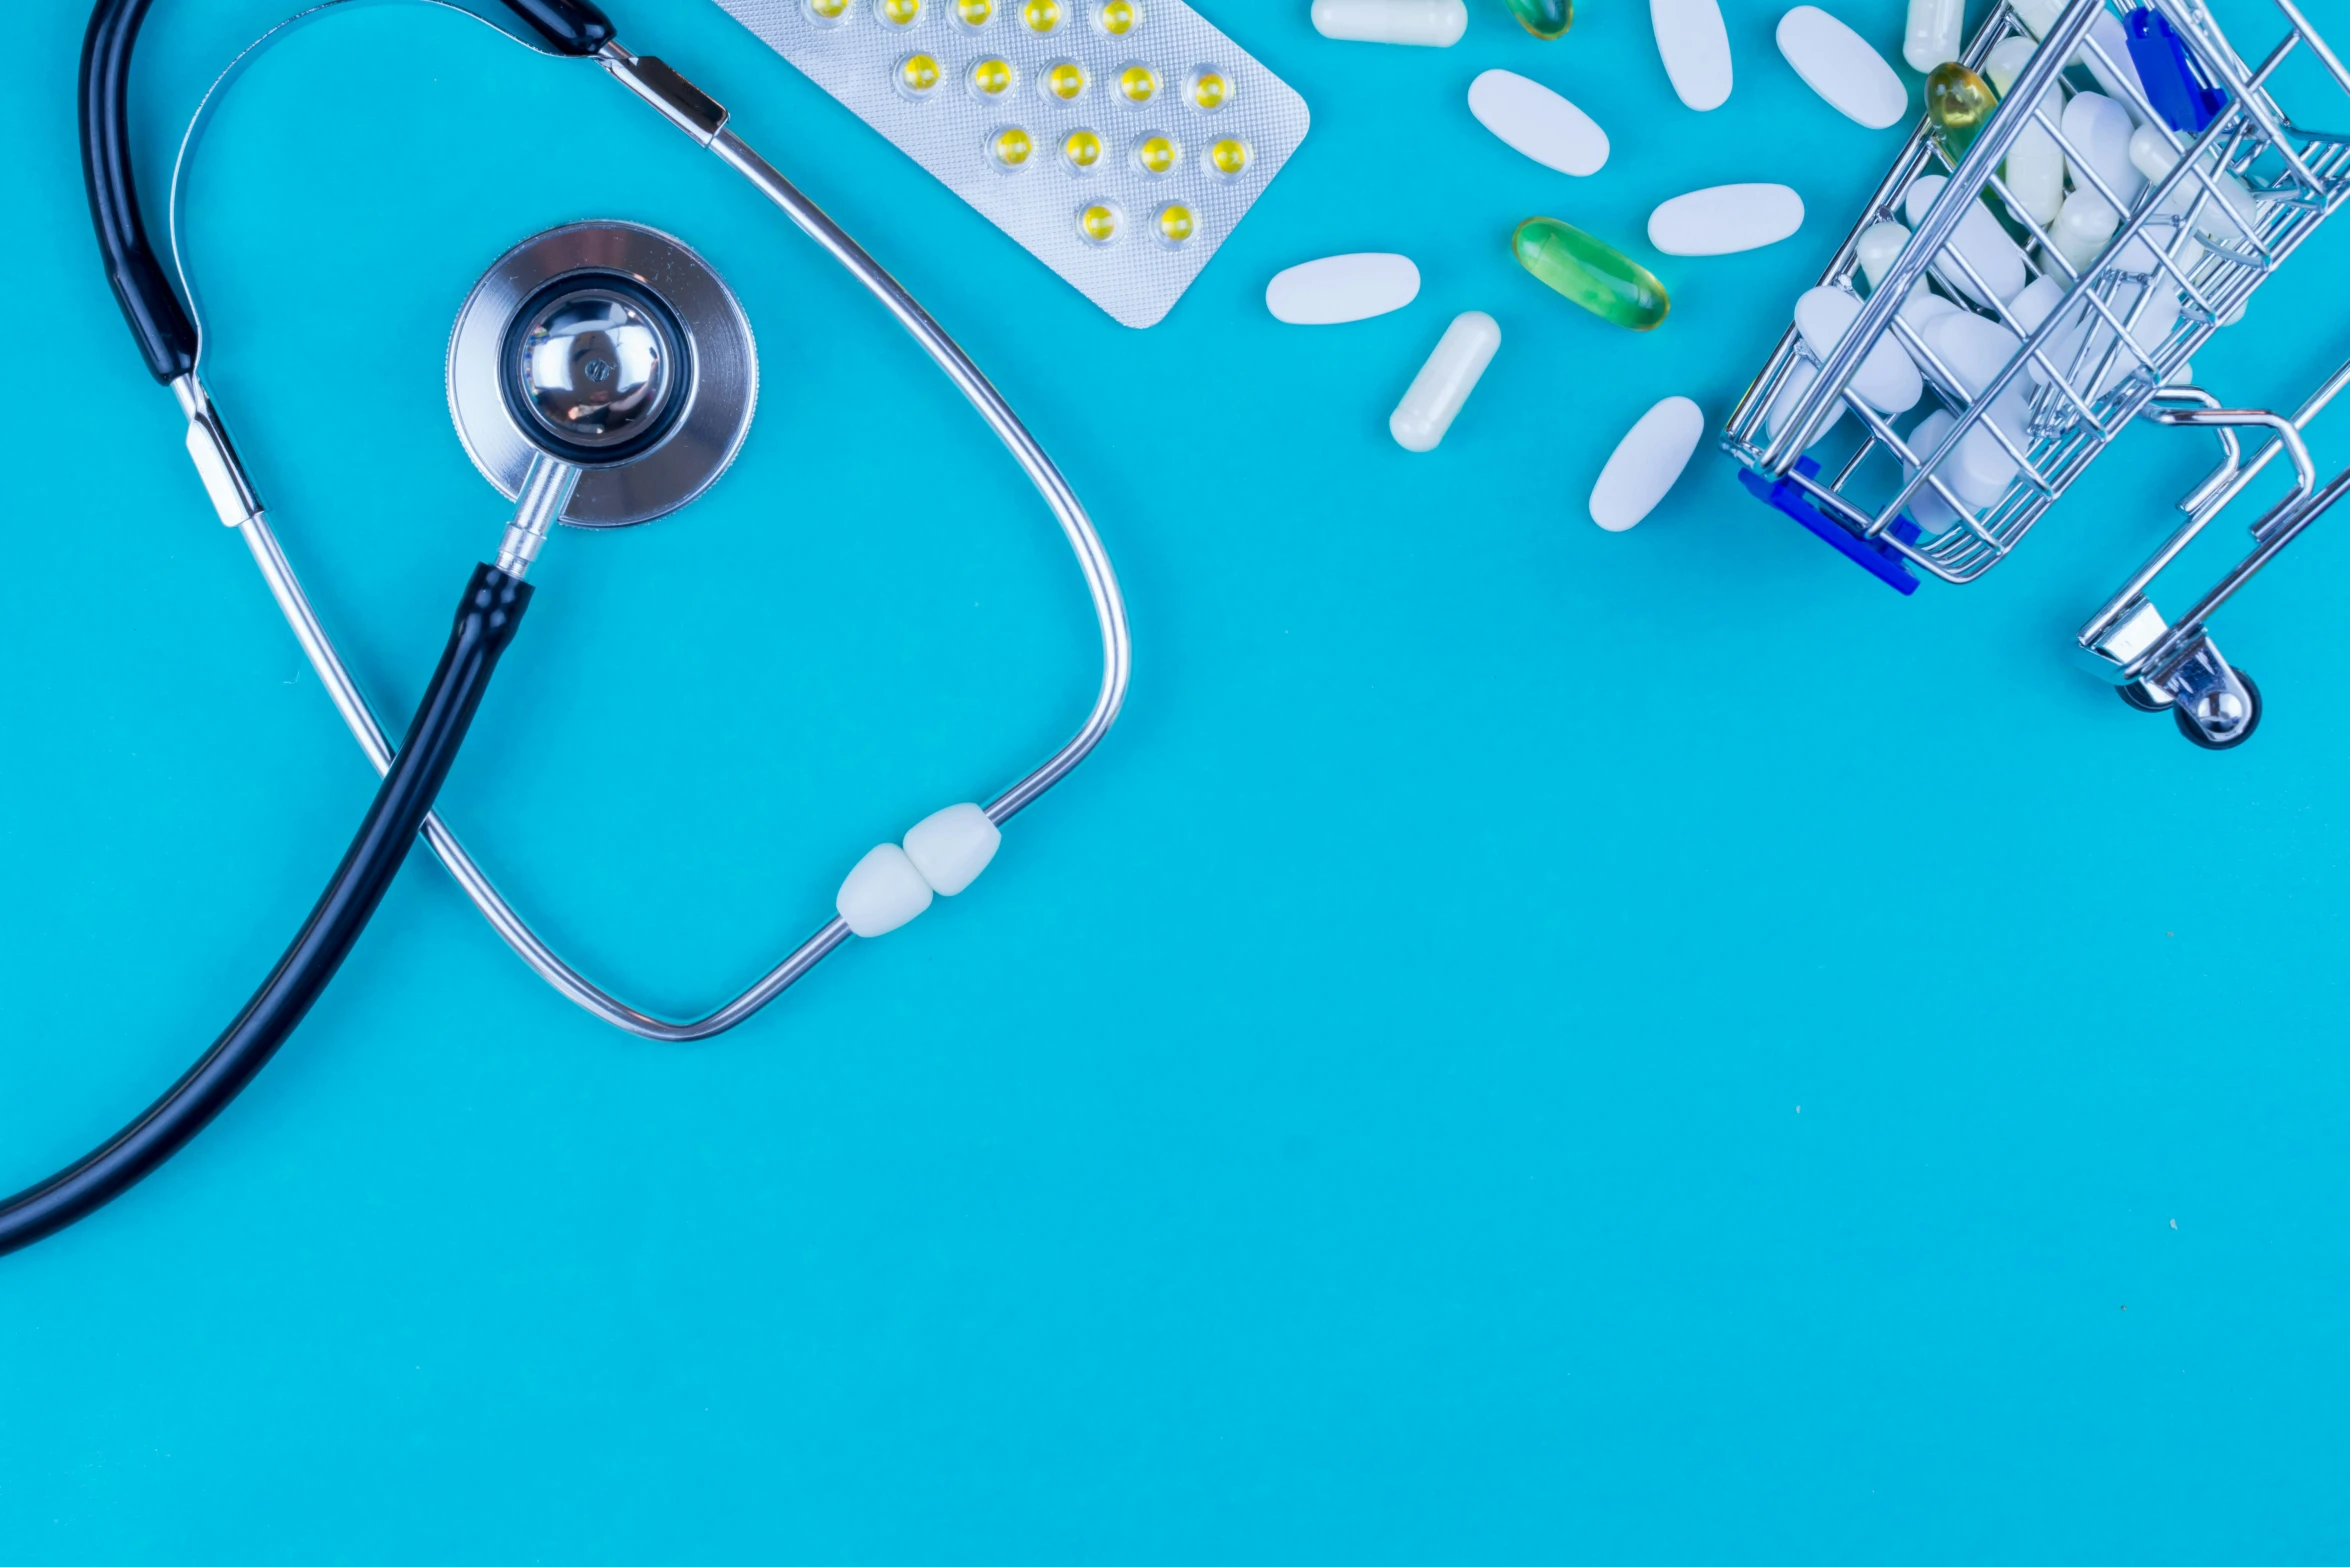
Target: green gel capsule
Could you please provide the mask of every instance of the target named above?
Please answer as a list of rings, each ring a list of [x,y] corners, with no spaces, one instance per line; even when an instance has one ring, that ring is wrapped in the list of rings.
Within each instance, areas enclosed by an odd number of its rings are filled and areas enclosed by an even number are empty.
[[[1954,60],[1938,66],[1926,77],[1925,96],[1928,116],[1953,163],[1963,158],[1979,132],[1990,121],[1998,102],[1995,92],[1981,76]]]
[[[1573,20],[1573,0],[1507,0],[1510,11],[1527,31],[1539,38],[1549,40],[1561,37],[1571,28]]]
[[[1612,247],[1557,219],[1538,217],[1523,222],[1513,234],[1512,249],[1519,263],[1538,279],[1573,302],[1608,321],[1635,331],[1649,331],[1663,322],[1671,305],[1666,289],[1650,272]]]

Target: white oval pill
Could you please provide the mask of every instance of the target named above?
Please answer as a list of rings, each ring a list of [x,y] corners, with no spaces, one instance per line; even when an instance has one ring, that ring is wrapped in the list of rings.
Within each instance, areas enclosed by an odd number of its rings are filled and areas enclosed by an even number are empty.
[[[1903,50],[1904,60],[1919,73],[1929,73],[1941,64],[1958,59],[1963,39],[1965,0],[1909,0]]]
[[[1439,445],[1495,354],[1502,336],[1497,322],[1487,313],[1473,311],[1461,313],[1451,323],[1390,418],[1390,431],[1397,443],[1409,451],[1427,453]]]
[[[1781,52],[1806,84],[1838,111],[1869,129],[1886,129],[1898,123],[1908,114],[1909,102],[1905,86],[1884,58],[1850,27],[1816,6],[1800,5],[1784,13],[1775,35]]]
[[[2119,199],[2117,217],[2128,210],[2145,181],[2130,154],[2135,123],[2121,103],[2098,93],[2084,91],[2073,96],[2063,109],[2060,122],[2063,135],[2080,159]],[[2067,160],[2076,192],[2098,193],[2080,165]]]
[[[1266,304],[1273,317],[1288,324],[1336,324],[1369,319],[1401,308],[1415,300],[1421,285],[1420,273],[1409,257],[1388,253],[1356,253],[1317,259],[1281,271],[1267,284]]]
[[[1654,210],[1647,225],[1651,245],[1668,255],[1707,256],[1742,252],[1775,243],[1798,232],[1805,212],[1800,195],[1786,185],[1763,183],[1722,185],[1687,193],[1665,201]]]
[[[2028,277],[2024,257],[1987,206],[1978,200],[1971,203],[1944,250],[1937,255],[1930,268],[1946,285],[1978,303],[1988,305],[1990,300],[1952,257],[1961,257],[2001,301],[2011,298],[2024,287]],[[1905,212],[1913,228],[1920,225],[1947,182],[1945,175],[1926,175],[1914,181],[1905,194]]]
[[[1732,93],[1733,66],[1727,33],[1717,0],[1650,0],[1652,27],[1659,53],[1677,97],[1689,108],[1705,112],[1720,106]]]
[[[1607,134],[1590,116],[1564,97],[1537,82],[1505,70],[1493,69],[1482,73],[1471,83],[1467,101],[1472,114],[1501,140],[1533,160],[1564,173],[1580,176],[1596,173],[1605,163],[1610,152]]]
[[[1856,243],[1856,256],[1865,278],[1872,290],[1878,286],[1905,246],[1910,236],[1910,229],[1898,222],[1888,220],[1876,223],[1862,232]]]
[[[1797,360],[1786,371],[1779,388],[1765,414],[1765,428],[1768,438],[1775,440],[1787,431],[1802,401],[1817,381],[1817,366],[1809,361]],[[1809,444],[1816,444],[1838,426],[1846,411],[1846,404],[1840,398],[1830,404]]]
[[[1466,0],[1313,0],[1311,20],[1318,33],[1333,39],[1449,48],[1461,38],[1467,26]]]
[[[1705,419],[1701,408],[1688,397],[1671,396],[1651,407],[1621,440],[1605,464],[1590,496],[1589,509],[1593,522],[1609,532],[1627,531],[1646,517],[1679,479],[1704,435]]]
[[[1924,392],[1918,369],[1898,341],[1889,335],[1872,344],[1846,388],[1883,413],[1898,414],[1915,405]],[[1814,356],[1824,364],[1862,310],[1862,302],[1852,294],[1832,287],[1815,287],[1799,297],[1794,315],[1796,327]]]

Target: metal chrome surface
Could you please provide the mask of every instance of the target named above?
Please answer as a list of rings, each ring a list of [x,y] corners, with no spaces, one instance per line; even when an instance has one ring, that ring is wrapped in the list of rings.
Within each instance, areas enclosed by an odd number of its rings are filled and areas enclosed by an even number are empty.
[[[499,569],[519,579],[525,576],[583,475],[581,469],[542,453],[534,461],[522,484],[515,515],[507,527],[496,562]]]
[[[524,414],[524,435],[556,459],[576,462],[580,456],[617,459],[622,449],[662,434],[660,423],[684,402],[692,372],[679,334],[648,302],[628,297],[591,273],[564,281],[559,292],[518,324],[505,364],[513,403]]]
[[[566,225],[524,240],[493,264],[460,308],[446,363],[448,398],[460,437],[477,468],[508,498],[516,498],[541,442],[524,424],[507,393],[507,348],[518,311],[550,284],[576,277],[590,291],[606,276],[632,281],[666,305],[685,335],[693,372],[679,383],[675,426],[655,449],[624,465],[592,468],[583,475],[560,520],[587,528],[632,525],[666,515],[701,495],[729,466],[748,431],[757,396],[756,352],[749,323],[734,295],[704,261],[672,237],[638,224],[606,221]]]
[[[1051,459],[950,336],[866,253],[738,138],[720,134],[725,112],[671,70],[612,45],[599,60],[612,75],[747,178],[875,295],[973,405],[1035,485],[1069,543],[1093,604],[1102,646],[1101,680],[1096,699],[1077,733],[1036,768],[999,793],[985,809],[1000,824],[1033,802],[1079,764],[1107,733],[1121,708],[1132,664],[1125,606],[1105,548],[1090,519]],[[840,918],[829,917],[801,944],[728,1002],[691,1021],[675,1022],[636,1010],[574,969],[521,918],[437,813],[425,819],[423,837],[487,920],[530,967],[566,998],[616,1027],[658,1042],[688,1042],[722,1034],[757,1013],[849,938]],[[389,739],[310,604],[264,513],[255,502],[237,524],[264,581],[342,718],[379,774],[389,768],[393,753]],[[245,61],[286,29],[282,27],[251,48],[211,91],[182,145],[183,172],[203,119]],[[180,181],[175,174],[175,251]],[[330,9],[371,0],[334,0]]]

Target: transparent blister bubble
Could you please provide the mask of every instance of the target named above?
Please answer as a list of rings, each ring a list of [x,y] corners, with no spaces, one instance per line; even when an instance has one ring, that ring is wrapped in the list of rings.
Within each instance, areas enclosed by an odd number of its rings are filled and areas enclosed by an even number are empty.
[[[1124,325],[1146,328],[1163,318],[1304,139],[1310,119],[1304,99],[1181,0],[717,0],[735,18]]]

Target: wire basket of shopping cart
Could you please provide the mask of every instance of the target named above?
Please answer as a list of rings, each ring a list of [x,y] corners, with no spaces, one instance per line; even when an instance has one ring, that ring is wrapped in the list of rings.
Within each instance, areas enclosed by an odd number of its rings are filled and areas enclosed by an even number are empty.
[[[1728,423],[1723,441],[1748,488],[1890,585],[1911,593],[1925,574],[1965,584],[1996,566],[2133,419],[2209,430],[2219,437],[2221,464],[2179,503],[2188,518],[2078,636],[2089,663],[2139,708],[2173,711],[2189,740],[2218,749],[2246,740],[2259,720],[2258,689],[2219,655],[2207,632],[2209,616],[2342,494],[2350,474],[2320,487],[2300,430],[2350,377],[2347,365],[2291,415],[2229,407],[2192,383],[2191,356],[2215,332],[2239,320],[2249,297],[2350,195],[2350,136],[2303,128],[2274,96],[2279,66],[2304,51],[2349,99],[2350,73],[2293,0],[2269,0],[2286,32],[2255,65],[2239,54],[2201,0],[2005,0],[1979,28],[1959,61],[1928,79],[1929,111]],[[2153,579],[2281,452],[2292,460],[2294,489],[2252,525],[2253,550],[2176,622],[2165,621],[2146,596]],[[2350,121],[2321,83],[2319,109]],[[2244,436],[2266,436],[2247,459]]]

